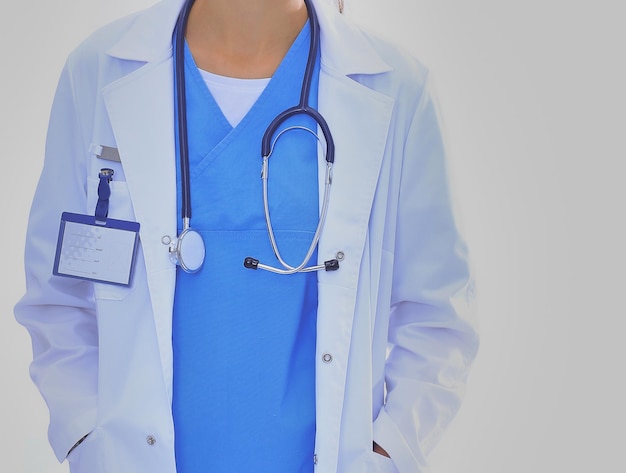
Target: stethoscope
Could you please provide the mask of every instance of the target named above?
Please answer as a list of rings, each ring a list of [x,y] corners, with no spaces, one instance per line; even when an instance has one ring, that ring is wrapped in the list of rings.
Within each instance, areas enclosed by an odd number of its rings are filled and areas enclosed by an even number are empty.
[[[334,158],[334,144],[330,130],[325,120],[318,111],[308,105],[308,101],[320,38],[319,25],[315,11],[309,0],[305,0],[309,18],[311,33],[310,47],[302,85],[299,104],[280,113],[270,124],[265,132],[261,142],[263,203],[266,224],[272,249],[282,268],[275,267],[261,263],[255,258],[245,257],[244,266],[250,269],[262,269],[283,275],[322,270],[331,271],[340,268],[338,259],[327,260],[321,265],[307,266],[317,246],[327,216]],[[293,129],[302,129],[312,134],[321,143],[320,137],[313,131],[303,126],[290,126],[275,134],[279,126],[289,118],[297,115],[310,116],[321,130],[326,146],[326,165],[324,195],[318,224],[310,245],[301,263],[296,266],[289,265],[283,258],[278,248],[270,216],[268,198],[269,158],[278,139],[286,132]],[[169,249],[171,260],[187,273],[195,273],[202,267],[205,257],[205,246],[201,235],[190,226],[191,217],[190,178],[184,64],[184,35],[190,11],[195,0],[187,0],[181,11],[174,30],[174,76],[176,100],[176,110],[178,125],[177,133],[180,168],[182,217],[183,229],[174,241],[169,242]]]

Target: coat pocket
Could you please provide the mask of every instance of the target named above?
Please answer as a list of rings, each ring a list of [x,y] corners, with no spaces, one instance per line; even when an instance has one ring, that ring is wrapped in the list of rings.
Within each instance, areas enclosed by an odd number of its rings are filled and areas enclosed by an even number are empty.
[[[367,468],[364,470],[368,473],[399,473],[391,459],[375,452],[371,452],[368,457],[366,461]]]
[[[341,470],[344,473],[398,473],[398,471],[391,459],[372,451],[365,451],[360,454],[352,461],[342,467]]]
[[[70,468],[70,473],[105,473],[107,470],[103,445],[104,437],[99,429],[95,429],[69,454],[67,458]]]

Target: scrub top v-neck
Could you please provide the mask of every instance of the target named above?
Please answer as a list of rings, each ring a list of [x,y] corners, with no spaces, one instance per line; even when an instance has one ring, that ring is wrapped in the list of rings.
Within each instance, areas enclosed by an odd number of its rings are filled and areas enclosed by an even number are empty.
[[[262,94],[237,126],[232,127],[205,85],[189,51],[185,55],[193,226],[204,238],[207,254],[203,268],[195,275],[178,271],[173,318],[174,383],[173,409],[176,439],[176,459],[179,473],[271,471],[275,473],[312,473],[315,432],[315,356],[317,289],[317,273],[302,273],[286,276],[243,268],[243,259],[251,254],[265,261],[277,263],[269,242],[264,217],[260,174],[261,160],[260,151],[262,135],[273,117],[298,102],[308,51],[310,30],[307,24],[296,39]],[[270,210],[278,243],[287,262],[299,263],[309,246],[318,221],[317,140],[305,131],[293,129],[281,136],[270,159]],[[310,118],[297,116],[284,125],[303,125],[316,132],[317,126]],[[316,107],[319,72],[319,57],[311,90],[310,104]]]

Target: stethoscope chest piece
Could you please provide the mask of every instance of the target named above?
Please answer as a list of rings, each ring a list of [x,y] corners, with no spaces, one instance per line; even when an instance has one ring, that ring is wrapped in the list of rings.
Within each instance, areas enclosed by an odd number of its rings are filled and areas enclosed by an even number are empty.
[[[200,270],[203,264],[205,257],[205,247],[204,242],[200,234],[196,231],[190,228],[185,228],[178,237],[178,238],[171,242],[169,250],[170,257],[173,262],[181,267],[185,272],[194,273]]]

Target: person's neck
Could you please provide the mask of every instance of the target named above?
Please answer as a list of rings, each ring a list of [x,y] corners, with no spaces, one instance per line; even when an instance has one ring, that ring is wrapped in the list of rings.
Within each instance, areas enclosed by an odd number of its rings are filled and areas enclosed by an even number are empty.
[[[186,34],[188,44],[195,61],[199,68],[221,75],[242,78],[258,78],[271,77],[307,20],[307,11],[303,0],[196,0],[190,14]]]

